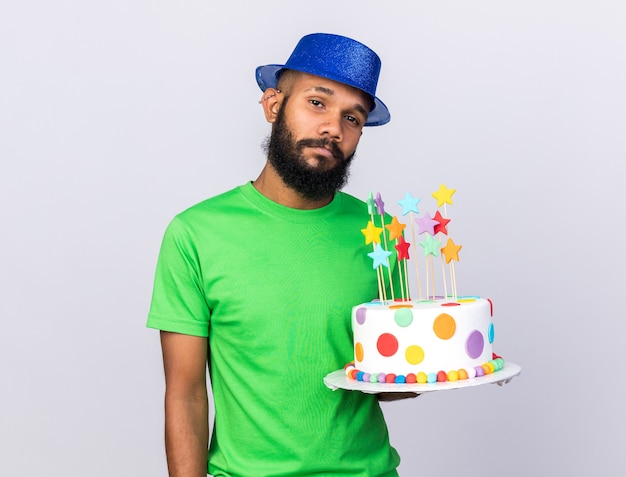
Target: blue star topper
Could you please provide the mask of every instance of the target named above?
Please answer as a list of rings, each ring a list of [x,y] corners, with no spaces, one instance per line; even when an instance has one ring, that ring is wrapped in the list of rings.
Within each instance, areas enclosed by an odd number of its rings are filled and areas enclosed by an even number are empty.
[[[421,201],[421,198],[414,198],[408,191],[403,199],[397,202],[402,206],[402,215],[406,215],[410,212],[419,213],[417,208],[417,204]]]
[[[381,245],[377,243],[374,248],[374,252],[368,253],[368,256],[373,259],[373,269],[375,269],[381,265],[389,267],[389,262],[388,258],[392,253],[392,252],[384,250]]]

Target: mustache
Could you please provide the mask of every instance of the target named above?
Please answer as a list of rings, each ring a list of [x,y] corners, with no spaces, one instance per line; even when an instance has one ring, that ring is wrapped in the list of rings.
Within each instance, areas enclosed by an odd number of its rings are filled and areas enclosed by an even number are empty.
[[[345,161],[345,157],[343,153],[338,146],[335,141],[329,139],[323,138],[318,139],[308,138],[297,141],[296,146],[297,150],[300,151],[305,147],[321,147],[329,149],[335,158],[340,161]]]

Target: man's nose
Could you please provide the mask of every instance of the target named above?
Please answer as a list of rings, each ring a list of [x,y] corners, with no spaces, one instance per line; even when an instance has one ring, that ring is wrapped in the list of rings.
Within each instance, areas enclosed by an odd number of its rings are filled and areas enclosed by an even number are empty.
[[[327,137],[331,137],[337,141],[341,141],[343,134],[342,126],[340,117],[328,115],[323,120],[320,124],[319,128],[319,132],[321,136]]]

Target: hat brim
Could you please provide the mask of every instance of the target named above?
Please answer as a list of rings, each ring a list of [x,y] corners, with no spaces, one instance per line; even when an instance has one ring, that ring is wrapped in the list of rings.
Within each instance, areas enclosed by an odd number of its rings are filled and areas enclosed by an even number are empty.
[[[256,72],[256,80],[261,90],[264,91],[268,88],[276,88],[279,76],[285,65],[271,64],[257,67]],[[388,123],[391,119],[389,111],[385,104],[378,98],[374,97],[374,108],[369,112],[367,120],[364,126],[379,126]]]

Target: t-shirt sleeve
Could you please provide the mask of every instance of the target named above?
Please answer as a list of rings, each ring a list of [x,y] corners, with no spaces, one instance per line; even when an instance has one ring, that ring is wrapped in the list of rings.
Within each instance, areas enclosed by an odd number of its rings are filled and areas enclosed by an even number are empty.
[[[208,337],[210,311],[205,298],[201,269],[197,252],[192,235],[179,218],[175,218],[169,225],[165,232],[160,251],[156,269],[152,299],[146,327],[167,331],[197,336]]]

